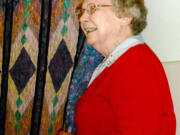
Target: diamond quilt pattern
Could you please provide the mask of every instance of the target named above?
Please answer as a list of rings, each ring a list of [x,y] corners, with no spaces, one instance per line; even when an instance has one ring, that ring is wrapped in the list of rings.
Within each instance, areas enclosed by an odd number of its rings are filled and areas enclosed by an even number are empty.
[[[35,67],[32,62],[31,59],[25,49],[23,48],[20,54],[13,67],[10,69],[10,73],[14,81],[14,83],[15,83],[19,94],[21,94],[21,93],[25,87],[27,83],[32,76],[35,71]]]
[[[33,102],[35,90],[36,74],[37,65],[38,51],[38,43],[40,24],[40,17],[38,17],[38,13],[40,16],[41,10],[41,6],[38,0],[15,0],[14,5],[12,33],[11,51],[10,55],[9,70],[7,105],[6,124],[5,134],[17,135],[22,134],[28,134],[30,130],[31,125],[31,121]],[[35,17],[36,15],[36,19],[34,19]]]
[[[41,11],[43,4],[48,4],[40,0],[13,0],[13,16],[11,40],[11,50],[10,54],[8,80],[6,117],[5,126],[5,134],[16,135],[26,135],[30,134],[32,113],[34,98],[38,64],[37,66],[39,47],[39,39],[41,19]],[[74,11],[76,6],[80,1],[78,0],[52,0],[50,36],[49,41],[47,69],[45,86],[41,122],[39,133],[41,135],[55,135],[57,132],[63,125],[64,106],[67,98],[68,90],[74,63],[74,59],[76,52],[76,48],[78,37],[78,31],[79,29],[78,20],[75,15]],[[0,0],[0,71],[1,73],[2,61],[3,34],[4,32],[5,5],[4,0]],[[1,83],[1,76],[0,81]]]
[[[59,89],[66,76],[73,64],[72,59],[70,53],[67,48],[66,46],[66,42],[63,40],[62,40],[53,58],[50,63],[49,67],[49,71],[52,79],[52,81],[54,85],[55,90],[57,93]]]

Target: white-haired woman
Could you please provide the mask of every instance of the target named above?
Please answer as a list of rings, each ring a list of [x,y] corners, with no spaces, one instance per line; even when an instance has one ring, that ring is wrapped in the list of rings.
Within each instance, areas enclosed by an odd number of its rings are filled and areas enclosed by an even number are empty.
[[[81,27],[86,36],[87,43],[92,46],[105,57],[103,62],[97,67],[93,74],[88,87],[80,99],[77,104],[75,118],[76,134],[79,135],[175,135],[176,123],[173,105],[168,84],[167,79],[162,66],[159,60],[149,47],[145,43],[140,33],[146,27],[146,20],[147,10],[144,4],[144,0],[84,0],[81,9],[79,10]]]

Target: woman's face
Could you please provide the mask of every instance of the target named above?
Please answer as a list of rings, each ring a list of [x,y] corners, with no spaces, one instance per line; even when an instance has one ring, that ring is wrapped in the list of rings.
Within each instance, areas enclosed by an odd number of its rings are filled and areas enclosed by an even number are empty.
[[[120,23],[120,18],[117,17],[114,9],[112,5],[112,4],[111,0],[84,0],[82,7],[82,9],[86,9],[80,18],[80,21],[81,27],[84,32],[86,36],[87,43],[93,46],[97,51],[101,52],[102,49],[107,47],[104,45],[109,42],[111,40],[117,37],[119,33],[121,28]],[[87,11],[88,7],[89,4],[102,5],[106,5],[106,7],[102,7],[98,8],[92,12],[91,13]]]

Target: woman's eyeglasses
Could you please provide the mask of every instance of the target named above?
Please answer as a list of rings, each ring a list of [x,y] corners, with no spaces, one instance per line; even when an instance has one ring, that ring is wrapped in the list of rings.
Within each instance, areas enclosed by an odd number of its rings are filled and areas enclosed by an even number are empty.
[[[99,4],[97,5],[93,3],[89,3],[87,6],[87,9],[83,9],[82,6],[82,4],[77,7],[76,10],[76,15],[80,18],[85,12],[86,11],[89,15],[93,15],[91,14],[95,13],[95,11],[99,8],[108,7],[112,7],[112,5],[101,5]]]

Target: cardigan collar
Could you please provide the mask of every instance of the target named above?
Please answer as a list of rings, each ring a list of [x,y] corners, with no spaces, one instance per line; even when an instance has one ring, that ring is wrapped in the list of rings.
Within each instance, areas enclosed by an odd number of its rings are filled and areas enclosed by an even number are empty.
[[[131,47],[132,47],[139,44],[143,44],[144,42],[143,37],[140,35],[135,35],[137,36],[133,36],[128,38],[118,45],[112,52],[107,59],[104,59],[103,63],[105,63],[107,67],[110,67],[121,55]]]
[[[94,80],[106,67],[110,67],[118,58],[130,48],[134,46],[139,44],[143,44],[144,42],[144,41],[141,35],[135,35],[137,36],[133,36],[128,38],[118,45],[112,52],[107,59],[104,59],[102,63],[97,66],[93,73],[88,85],[89,86]]]

